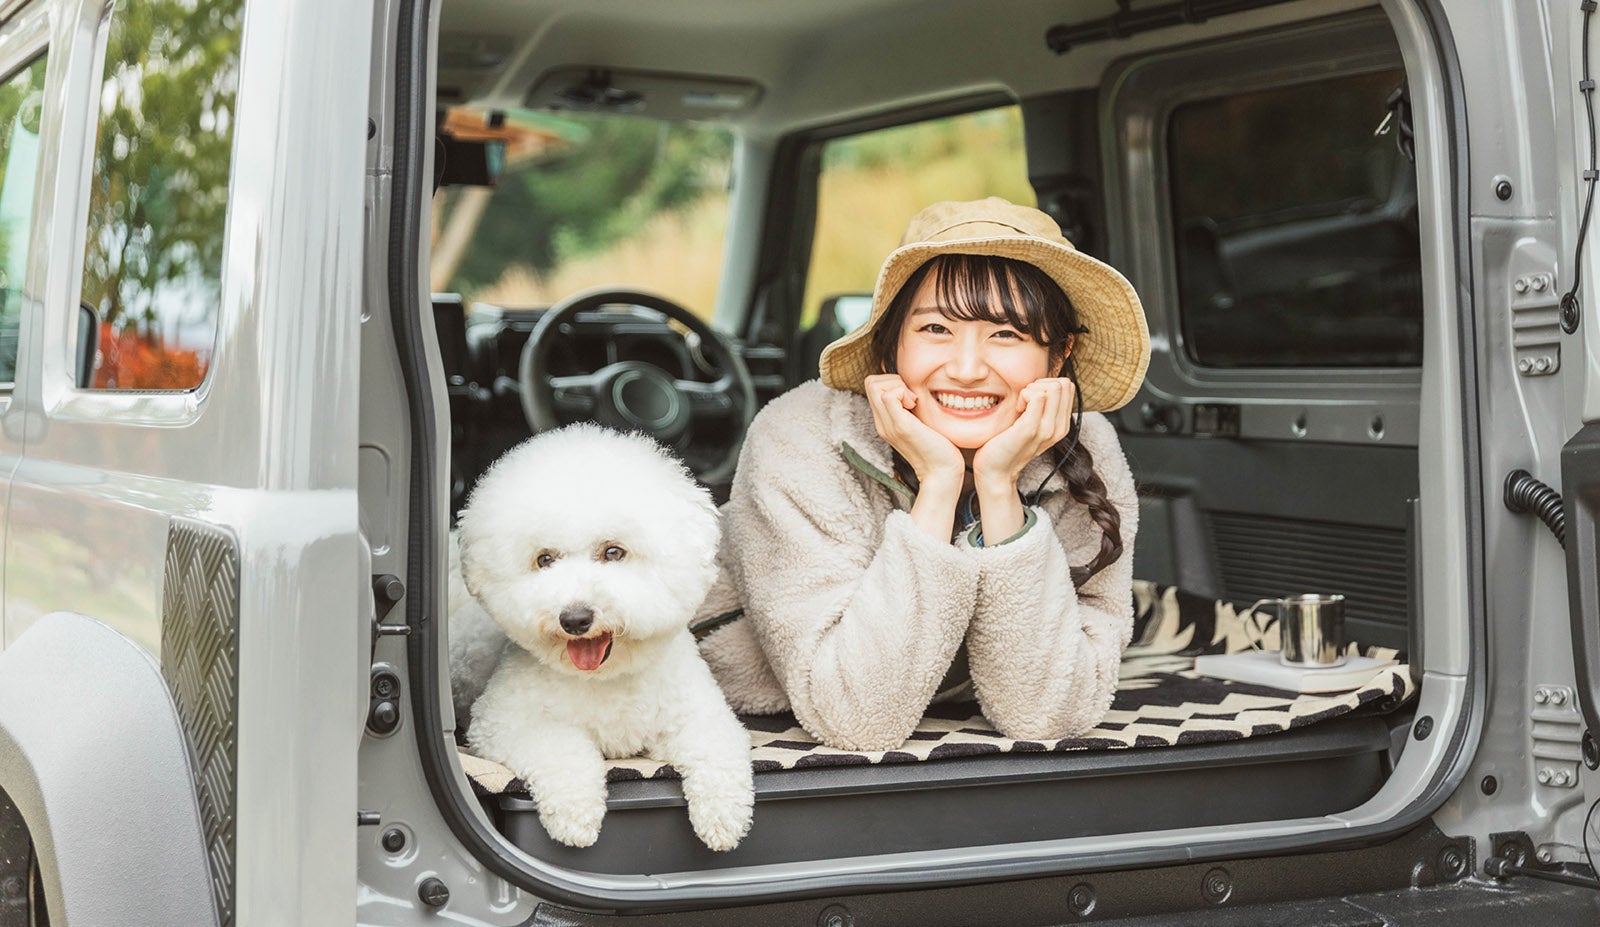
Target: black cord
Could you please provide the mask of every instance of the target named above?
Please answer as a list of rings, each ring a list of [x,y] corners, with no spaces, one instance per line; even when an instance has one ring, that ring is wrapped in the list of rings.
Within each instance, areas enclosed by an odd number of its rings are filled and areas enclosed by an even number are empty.
[[[1584,245],[1595,196],[1596,181],[1600,176],[1600,168],[1597,164],[1596,125],[1593,96],[1596,84],[1591,75],[1589,43],[1591,21],[1597,6],[1596,0],[1583,0],[1581,7],[1584,12],[1582,34],[1582,78],[1579,83],[1579,91],[1583,94],[1587,116],[1590,162],[1582,176],[1588,187],[1573,263],[1573,278],[1569,290],[1560,299],[1560,326],[1566,334],[1575,333],[1580,320],[1580,303],[1577,296],[1581,282],[1581,269]]]
[[[1590,845],[1590,829],[1591,821],[1595,814],[1597,808],[1600,808],[1600,798],[1597,798],[1591,805],[1584,819],[1583,832],[1583,846],[1586,858],[1591,870],[1595,875],[1600,876],[1600,869],[1596,868]]]
[[[1503,500],[1507,509],[1518,514],[1530,513],[1539,518],[1550,530],[1564,549],[1565,517],[1562,496],[1551,487],[1534,477],[1527,470],[1517,469],[1508,474],[1504,485]]]

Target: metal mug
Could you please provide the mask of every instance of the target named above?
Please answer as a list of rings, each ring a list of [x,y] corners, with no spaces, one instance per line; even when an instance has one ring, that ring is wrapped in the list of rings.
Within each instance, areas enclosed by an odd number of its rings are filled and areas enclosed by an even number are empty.
[[[1280,662],[1287,666],[1317,668],[1328,668],[1341,665],[1346,661],[1343,652],[1345,646],[1343,612],[1344,599],[1342,595],[1303,594],[1292,596],[1260,599],[1250,607],[1246,621],[1247,633],[1255,632],[1250,643],[1258,649],[1262,649],[1261,640],[1270,624],[1256,625],[1260,614],[1255,610],[1268,603],[1275,605],[1280,633]]]

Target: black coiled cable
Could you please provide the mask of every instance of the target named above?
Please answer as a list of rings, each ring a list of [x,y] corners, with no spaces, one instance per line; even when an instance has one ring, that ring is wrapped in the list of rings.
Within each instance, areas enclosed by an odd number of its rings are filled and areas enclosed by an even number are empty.
[[[1553,533],[1559,544],[1564,548],[1565,520],[1562,497],[1559,493],[1524,470],[1519,468],[1507,475],[1504,491],[1504,503],[1510,511],[1518,513],[1531,513],[1537,516]]]

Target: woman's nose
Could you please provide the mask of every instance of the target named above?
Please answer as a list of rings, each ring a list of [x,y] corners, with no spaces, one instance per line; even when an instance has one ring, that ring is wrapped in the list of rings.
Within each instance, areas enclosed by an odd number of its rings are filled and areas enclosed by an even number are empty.
[[[983,379],[987,372],[987,366],[982,342],[977,339],[963,338],[956,340],[951,347],[951,354],[946,363],[946,375],[957,381],[974,382]]]

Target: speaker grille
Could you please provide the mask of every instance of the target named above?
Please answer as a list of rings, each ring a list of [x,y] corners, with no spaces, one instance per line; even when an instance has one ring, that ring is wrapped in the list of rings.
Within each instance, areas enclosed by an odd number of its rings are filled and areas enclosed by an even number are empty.
[[[1405,647],[1408,621],[1408,547],[1405,529],[1213,512],[1207,513],[1226,598],[1244,605],[1261,598],[1304,593],[1337,593],[1346,596],[1345,614],[1353,635],[1360,634],[1361,642]]]
[[[213,526],[176,518],[170,525],[165,561],[161,647],[162,667],[190,746],[216,906],[222,927],[234,924],[238,664],[239,555],[233,536]]]

